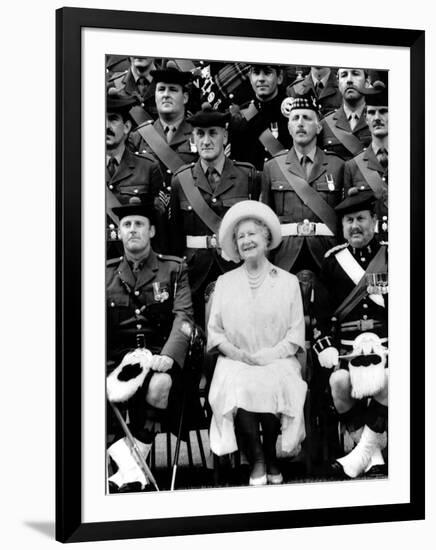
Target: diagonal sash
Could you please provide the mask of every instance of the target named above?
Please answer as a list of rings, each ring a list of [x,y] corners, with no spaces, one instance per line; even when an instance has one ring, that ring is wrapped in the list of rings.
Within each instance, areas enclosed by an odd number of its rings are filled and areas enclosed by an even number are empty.
[[[200,192],[193,179],[190,169],[187,169],[177,174],[182,188],[194,211],[216,236],[219,230],[221,219],[209,206]]]
[[[283,151],[285,148],[277,138],[275,138],[270,129],[267,129],[263,132],[262,132],[258,139],[269,153],[274,156]]]
[[[326,123],[332,132],[339,141],[355,156],[362,152],[364,146],[356,136],[349,132],[337,127],[334,122],[332,117],[329,116],[324,119]]]
[[[265,131],[261,133],[258,139],[269,153],[274,156],[285,149],[284,147],[277,138],[275,138],[270,129],[266,129]],[[259,112],[254,103],[250,103],[247,109],[242,113],[244,118],[249,121],[256,116]]]
[[[140,117],[137,116],[137,113],[130,111],[132,117],[138,125],[136,129],[144,140],[145,140],[158,158],[172,173],[176,172],[179,168],[185,164],[179,156],[159,134],[153,126],[151,121],[143,122]]]
[[[301,200],[324,222],[334,235],[336,234],[337,224],[337,215],[331,206],[323,199],[321,195],[306,182],[303,178],[289,172],[286,167],[286,158],[284,154],[283,156],[274,158],[283,175],[290,184]]]
[[[367,165],[363,160],[363,159],[360,155],[356,157],[355,156],[354,160],[359,169],[369,186],[373,191],[377,198],[382,197],[388,192],[388,187],[386,183],[382,179],[379,173],[373,170],[370,170]]]
[[[347,248],[340,251],[335,257],[342,268],[356,285],[350,293],[337,308],[334,315],[340,323],[345,318],[364,297],[367,291],[367,286],[365,276],[366,273],[379,272],[386,268],[386,246],[381,247],[370,263],[365,271],[358,263]],[[385,307],[383,296],[370,294],[369,297],[373,302],[382,307]]]

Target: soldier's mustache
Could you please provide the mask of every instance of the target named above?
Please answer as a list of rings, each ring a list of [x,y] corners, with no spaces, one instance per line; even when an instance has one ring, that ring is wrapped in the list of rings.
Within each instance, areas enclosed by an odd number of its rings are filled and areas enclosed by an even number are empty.
[[[108,129],[106,132],[106,136],[110,136],[114,137],[115,135],[113,131]]]

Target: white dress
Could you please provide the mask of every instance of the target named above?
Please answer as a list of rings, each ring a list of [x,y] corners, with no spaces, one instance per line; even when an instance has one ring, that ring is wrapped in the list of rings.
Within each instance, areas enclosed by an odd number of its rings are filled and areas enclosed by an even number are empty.
[[[251,365],[219,355],[209,393],[209,400],[213,414],[210,431],[210,447],[217,456],[233,452],[237,449],[234,427],[234,416],[238,407],[253,412],[277,414],[281,420],[282,452],[291,455],[296,454],[305,436],[305,431],[303,411],[307,387],[301,376],[301,367],[294,353],[304,348],[305,342],[302,301],[298,280],[294,275],[272,265],[254,297],[250,288],[245,268],[241,266],[219,277],[216,283],[208,325],[208,351],[226,341],[251,354],[264,348],[281,349],[281,358],[267,365]]]

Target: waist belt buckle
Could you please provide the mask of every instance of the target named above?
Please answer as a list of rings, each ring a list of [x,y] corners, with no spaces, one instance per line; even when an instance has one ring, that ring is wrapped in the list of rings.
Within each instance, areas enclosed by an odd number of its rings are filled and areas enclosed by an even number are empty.
[[[369,331],[374,329],[374,321],[373,319],[370,319],[366,320],[361,320],[358,322],[360,326],[360,331],[364,332]]]
[[[218,248],[218,240],[216,235],[214,233],[213,235],[207,236],[207,247],[215,249]]]
[[[304,221],[297,224],[297,235],[306,237],[308,236],[312,236],[316,234],[316,224],[313,222],[309,222],[309,220],[305,219]]]

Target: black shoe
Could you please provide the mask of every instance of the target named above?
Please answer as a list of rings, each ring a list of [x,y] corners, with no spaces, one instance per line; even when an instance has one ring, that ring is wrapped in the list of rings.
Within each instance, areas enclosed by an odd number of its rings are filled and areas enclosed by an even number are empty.
[[[147,484],[143,489],[140,482],[130,482],[124,484],[119,488],[118,493],[122,493],[148,492],[156,490],[155,489],[151,484]]]
[[[114,494],[119,492],[119,488],[117,484],[112,481],[109,481],[108,484],[109,494]]]
[[[376,465],[371,467],[365,475],[370,476],[387,476],[388,474],[388,469],[386,464],[382,465]]]
[[[118,492],[121,493],[125,493],[142,492],[142,486],[140,482],[131,482],[123,484],[119,489]]]
[[[328,476],[336,479],[343,480],[350,479],[345,472],[342,465],[337,461],[334,461],[334,462],[328,465],[326,473]]]

